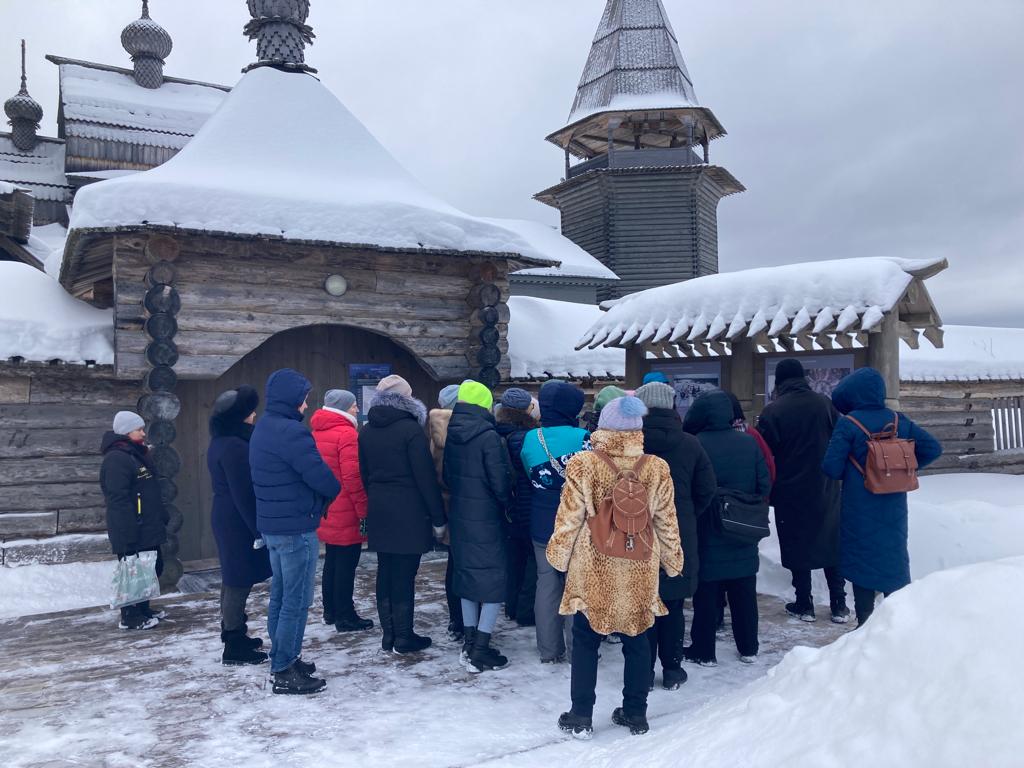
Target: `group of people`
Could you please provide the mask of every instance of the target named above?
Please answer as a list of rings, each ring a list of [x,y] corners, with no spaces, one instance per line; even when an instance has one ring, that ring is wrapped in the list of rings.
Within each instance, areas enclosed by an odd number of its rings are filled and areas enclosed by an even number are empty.
[[[496,404],[489,388],[471,379],[442,389],[437,408],[428,412],[405,379],[393,374],[379,382],[362,426],[356,396],[345,390],[329,390],[305,427],[311,382],[295,370],[277,370],[267,381],[264,415],[257,421],[258,393],[245,386],[223,393],[212,406],[208,463],[214,497],[212,523],[222,565],[221,624],[224,664],[270,663],[274,693],[314,694],[327,684],[301,654],[321,543],[325,546],[322,586],[324,621],[342,632],[371,630],[375,622],[357,614],[353,597],[355,576],[364,543],[377,555],[376,602],[383,651],[417,654],[433,642],[414,630],[415,581],[422,556],[440,543],[450,547],[445,583],[449,613],[449,639],[459,642],[459,663],[473,674],[501,669],[510,662],[491,642],[500,614],[534,629],[540,663],[571,663],[571,709],[559,717],[559,728],[583,739],[591,734],[601,642],[618,642],[624,657],[624,700],[611,719],[636,734],[647,732],[646,706],[660,660],[663,688],[675,691],[688,678],[682,664],[717,665],[716,636],[728,609],[739,661],[754,664],[758,655],[757,539],[736,539],[722,524],[723,499],[739,496],[774,506],[784,566],[791,570],[796,599],[784,608],[800,620],[816,620],[810,573],[823,568],[829,585],[831,621],[847,622],[845,581],[852,581],[857,621],[867,622],[879,591],[887,595],[909,583],[906,493],[873,494],[863,473],[871,435],[891,425],[898,437],[913,440],[918,467],[937,459],[942,449],[922,428],[885,407],[885,383],[877,370],[862,368],[840,382],[831,399],[811,391],[799,359],[787,359],[777,366],[775,395],[755,428],[748,425],[738,399],[722,388],[704,392],[680,418],[676,391],[662,374],[650,374],[635,392],[605,387],[584,416],[585,395],[579,387],[559,380],[543,384],[536,399],[523,389],[507,389]],[[103,442],[102,478],[112,549],[120,557],[161,547],[167,521],[140,416],[121,411]],[[248,632],[246,606],[252,586],[272,576],[268,613],[269,655]],[[121,609],[121,628],[146,630],[159,622],[160,614],[144,603]],[[686,645],[685,600],[693,599],[693,622]]]

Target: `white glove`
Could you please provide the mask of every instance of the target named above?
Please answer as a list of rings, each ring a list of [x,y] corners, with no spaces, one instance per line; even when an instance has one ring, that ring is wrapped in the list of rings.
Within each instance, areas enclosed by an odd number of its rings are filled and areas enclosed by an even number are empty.
[[[433,533],[435,540],[439,543],[443,543],[446,537],[448,529],[448,525],[443,525],[439,527],[434,525],[433,529]]]

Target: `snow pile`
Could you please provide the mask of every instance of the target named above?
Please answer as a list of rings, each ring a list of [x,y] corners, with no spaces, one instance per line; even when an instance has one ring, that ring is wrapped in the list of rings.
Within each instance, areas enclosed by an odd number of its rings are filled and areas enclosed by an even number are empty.
[[[508,336],[512,378],[591,378],[622,378],[625,374],[625,353],[622,349],[606,348],[578,351],[574,349],[576,341],[602,312],[596,306],[514,295],[509,299],[510,317]]]
[[[135,139],[134,143],[141,143],[174,148],[184,147],[228,96],[225,91],[211,86],[185,83],[165,82],[157,89],[141,88],[131,75],[77,64],[61,64],[60,81],[64,120],[76,124],[70,129],[75,136],[98,139]]]
[[[1024,328],[1003,328],[945,325],[944,330],[944,348],[936,348],[924,343],[915,351],[901,344],[900,359],[900,375],[902,380],[911,381],[1002,379],[1024,379]]]
[[[503,227],[515,233],[527,243],[532,252],[560,262],[560,267],[539,267],[520,270],[514,274],[534,276],[552,276],[586,278],[596,278],[604,280],[618,280],[618,276],[594,257],[571,240],[561,235],[557,228],[530,220],[484,219],[495,225]]]
[[[16,191],[16,187],[14,185],[4,181],[0,181],[0,195],[7,195],[12,194]]]
[[[819,333],[835,324],[839,332],[865,330],[875,326],[903,295],[916,273],[933,269],[943,262],[872,257],[795,264],[711,275],[643,291],[601,305],[609,310],[577,342],[583,344],[674,341],[687,339],[753,337],[765,331],[772,337],[783,331]]]
[[[60,360],[77,363],[91,361],[101,364],[112,364],[114,360],[112,311],[97,309],[70,296],[55,280],[29,265],[15,262],[0,262],[0,360],[16,356],[31,361]]]
[[[170,161],[150,171],[87,186],[78,193],[71,221],[71,229],[148,224],[170,225],[197,230],[281,236],[285,238],[412,249],[425,248],[493,252],[514,252],[550,261],[510,230],[463,213],[424,190],[329,90],[314,77],[263,67],[248,72],[194,139]]]
[[[49,613],[108,604],[115,563],[111,560],[99,562],[81,562],[53,565],[36,564],[13,567],[0,567],[0,618]]]
[[[37,258],[44,267],[45,272],[56,279],[58,278],[68,231],[64,226],[58,223],[53,223],[46,225],[33,227],[26,248],[31,253]]]
[[[919,579],[940,570],[1007,557],[1024,555],[1024,476],[979,473],[925,476],[920,479],[921,488],[910,495],[909,546],[912,578]],[[760,544],[761,567],[758,577],[758,591],[791,600],[793,596],[790,572],[782,567],[776,527],[772,518],[772,535]],[[814,596],[817,603],[828,605],[827,585],[821,570],[812,574]]]
[[[866,626],[821,649],[796,647],[762,679],[709,704],[694,716],[659,718],[641,746],[627,735],[608,746],[586,749],[587,766],[636,765],[639,747],[644,765],[676,765],[683,754],[688,764],[711,768],[799,766],[997,766],[1019,765],[1024,743],[1019,702],[1024,676],[1016,662],[1024,629],[1024,612],[1007,608],[1016,604],[1024,587],[1024,558],[1014,558],[937,573],[899,592],[883,603]],[[580,759],[581,745],[567,742],[542,754],[532,754],[522,764],[566,764]]]

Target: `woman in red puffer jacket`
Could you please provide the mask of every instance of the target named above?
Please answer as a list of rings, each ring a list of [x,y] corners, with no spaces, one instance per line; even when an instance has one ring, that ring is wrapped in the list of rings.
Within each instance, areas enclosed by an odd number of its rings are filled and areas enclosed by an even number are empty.
[[[357,615],[353,600],[354,578],[365,540],[365,520],[367,513],[367,496],[361,480],[359,465],[357,420],[358,408],[354,394],[344,390],[330,390],[325,395],[323,408],[317,411],[311,419],[311,427],[318,450],[341,484],[343,490],[329,507],[318,529],[318,538],[325,543],[326,551],[322,580],[322,589],[325,623],[334,625],[339,632],[367,630],[373,628],[373,622]]]

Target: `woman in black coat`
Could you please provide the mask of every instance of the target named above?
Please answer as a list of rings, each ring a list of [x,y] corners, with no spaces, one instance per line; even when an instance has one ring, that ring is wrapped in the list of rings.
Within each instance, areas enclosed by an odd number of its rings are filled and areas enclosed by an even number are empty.
[[[209,423],[211,439],[206,456],[213,492],[211,523],[221,565],[222,580],[220,596],[221,618],[221,639],[224,646],[222,662],[229,665],[264,663],[268,654],[259,650],[263,640],[247,637],[246,603],[253,585],[267,580],[272,574],[267,548],[263,547],[256,521],[256,502],[249,461],[249,441],[252,435],[259,399],[257,392],[252,387],[243,386],[223,393],[215,400]]]
[[[491,637],[505,593],[505,512],[512,505],[514,477],[506,446],[497,431],[495,420],[490,411],[493,396],[485,386],[475,381],[462,383],[448,430],[444,454],[443,475],[451,496],[449,511],[450,531],[455,564],[453,589],[462,600],[465,640],[462,661],[470,671],[476,672],[504,667],[508,660],[489,647]]]
[[[716,666],[715,639],[721,594],[727,595],[732,617],[733,636],[742,662],[754,663],[758,650],[757,630],[758,620],[756,577],[759,566],[758,544],[739,543],[725,536],[717,525],[717,515],[709,513],[698,519],[699,583],[694,598],[694,614],[690,645],[685,652],[686,660],[708,666]],[[771,488],[768,467],[760,447],[754,437],[733,428],[733,407],[729,396],[723,390],[712,390],[700,396],[687,412],[686,427],[695,434],[711,461],[719,489],[729,489],[768,498]]]
[[[782,565],[791,571],[796,601],[785,606],[788,612],[809,622],[815,618],[813,597],[811,593],[811,571],[823,568],[829,588],[832,621],[845,624],[850,614],[846,604],[845,582],[839,570],[840,483],[828,477],[820,467],[840,415],[829,398],[813,391],[798,360],[791,358],[780,361],[776,370],[775,400],[766,406],[758,421],[758,428],[774,455],[777,473],[771,497],[780,545]]]
[[[537,575],[537,567],[530,529],[532,483],[522,463],[520,456],[527,433],[539,426],[539,422],[528,412],[531,404],[530,395],[522,389],[512,388],[505,392],[495,418],[498,434],[504,439],[515,475],[514,500],[508,513],[506,586],[505,607],[507,617],[522,626],[534,626],[534,609]]]
[[[655,618],[655,623],[648,633],[651,644],[651,670],[653,684],[655,658],[660,658],[663,671],[663,688],[674,691],[688,678],[681,666],[685,636],[684,604],[686,599],[693,596],[698,585],[699,558],[697,529],[698,519],[705,515],[717,492],[716,478],[710,461],[699,440],[683,430],[682,423],[674,406],[675,390],[667,384],[655,382],[640,387],[635,393],[649,408],[643,427],[645,453],[660,457],[668,463],[674,484],[676,513],[684,556],[684,570],[680,576],[670,577],[660,571],[659,595],[669,611],[668,615]]]
[[[369,547],[377,553],[378,563],[376,589],[378,613],[383,633],[382,649],[400,654],[418,652],[430,646],[431,638],[414,633],[415,580],[422,555],[431,550],[434,539],[440,540],[445,535],[445,515],[440,486],[425,429],[427,410],[422,402],[413,398],[411,387],[402,377],[392,375],[380,381],[367,416],[367,423],[359,433],[359,461],[361,477],[368,497],[367,532]]]

